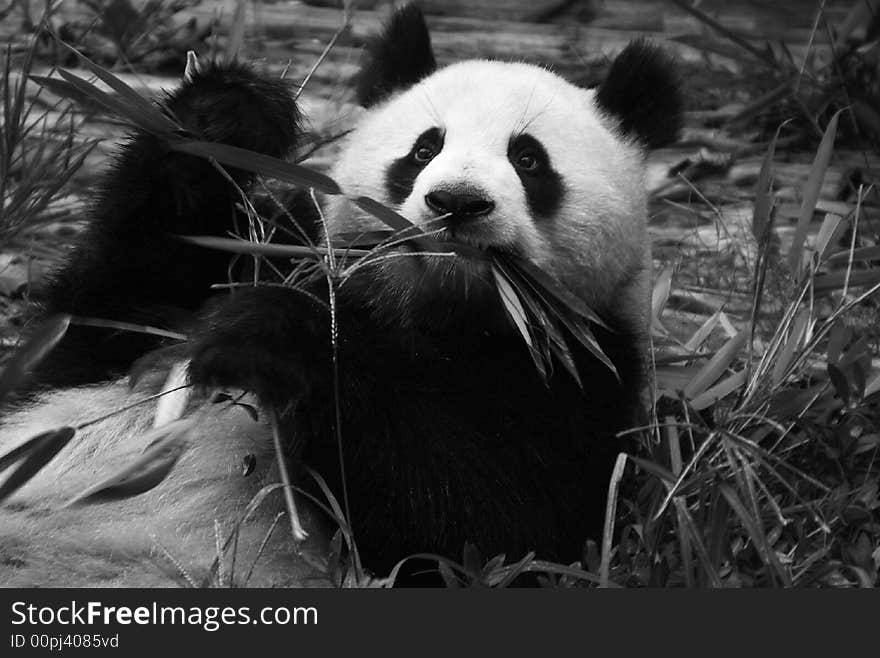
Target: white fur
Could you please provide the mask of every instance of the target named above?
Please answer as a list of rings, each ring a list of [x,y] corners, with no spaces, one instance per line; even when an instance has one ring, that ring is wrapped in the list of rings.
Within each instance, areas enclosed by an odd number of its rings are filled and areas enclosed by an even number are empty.
[[[0,586],[173,586],[184,579],[175,562],[198,584],[206,577],[217,554],[215,524],[219,522],[221,541],[225,540],[255,494],[265,485],[278,481],[270,442],[266,441],[267,429],[237,407],[200,414],[188,447],[167,479],[151,491],[128,500],[87,506],[65,507],[74,496],[138,458],[147,446],[144,440],[154,421],[155,403],[124,412],[76,434],[72,441],[35,477],[0,506]],[[144,393],[130,393],[124,381],[109,385],[65,390],[46,395],[28,410],[8,418],[0,428],[0,453],[4,453],[29,438],[44,431],[83,423],[146,397]],[[275,529],[251,579],[250,586],[288,585],[315,582],[315,572],[295,556],[286,517]],[[243,525],[237,546],[234,579],[241,584],[276,513],[284,509],[281,490],[270,493],[253,518]],[[256,455],[257,470],[244,478],[241,463],[248,453]],[[227,585],[234,552],[229,548],[223,561]]]
[[[393,161],[407,154],[420,133],[437,126],[446,133],[442,150],[417,177],[411,194],[397,210],[418,226],[436,218],[424,201],[425,194],[439,187],[471,186],[487,191],[496,205],[492,212],[477,222],[466,239],[478,245],[514,249],[563,281],[589,304],[601,306],[613,299],[616,307],[631,309],[634,328],[645,326],[650,272],[645,266],[647,252],[645,175],[642,149],[635,143],[622,137],[596,106],[594,92],[573,85],[548,70],[530,64],[475,60],[450,65],[367,113],[357,130],[350,136],[331,175],[350,196],[366,195],[390,205],[385,182],[386,172]],[[510,137],[526,131],[544,145],[555,170],[562,175],[566,189],[564,203],[553,220],[531,217],[523,187],[506,154]],[[333,234],[385,227],[341,197],[330,199],[328,214]],[[405,263],[394,261],[392,278],[399,283]]]

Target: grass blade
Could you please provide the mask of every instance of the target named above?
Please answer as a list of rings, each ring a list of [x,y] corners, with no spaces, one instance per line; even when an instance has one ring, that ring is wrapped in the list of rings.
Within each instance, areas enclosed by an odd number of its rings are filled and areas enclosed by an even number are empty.
[[[617,458],[610,478],[607,498],[605,519],[603,532],[602,555],[599,573],[600,587],[608,588],[610,579],[610,568],[613,534],[617,507],[619,486],[626,466],[627,457],[626,453],[620,453]]]
[[[213,581],[219,570],[220,566],[219,561],[229,548],[239,533],[241,525],[251,518],[254,513],[269,494],[285,486],[282,482],[278,482],[264,486],[253,496],[233,527],[226,539],[221,548],[220,555],[216,556],[207,574],[202,582],[202,587],[209,587]]]

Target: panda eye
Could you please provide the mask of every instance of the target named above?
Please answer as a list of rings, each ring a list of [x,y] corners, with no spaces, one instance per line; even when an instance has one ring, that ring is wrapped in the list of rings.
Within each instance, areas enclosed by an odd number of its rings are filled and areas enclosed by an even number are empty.
[[[519,175],[526,175],[532,177],[542,176],[552,169],[549,157],[543,145],[536,139],[528,134],[522,133],[512,137],[508,145],[508,158],[510,163]]]
[[[418,163],[425,164],[435,157],[436,153],[432,148],[426,145],[418,145],[413,153],[413,159]]]
[[[418,136],[414,143],[407,157],[410,163],[422,167],[435,158],[442,149],[443,145],[443,134],[440,128],[435,127],[427,130]]]
[[[536,154],[529,152],[524,152],[519,155],[516,160],[516,166],[520,169],[527,172],[534,172],[540,167],[540,159]]]

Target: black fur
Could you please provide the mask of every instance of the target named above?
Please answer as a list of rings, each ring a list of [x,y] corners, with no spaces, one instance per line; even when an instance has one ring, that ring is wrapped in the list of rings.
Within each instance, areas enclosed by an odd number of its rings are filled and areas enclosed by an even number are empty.
[[[620,370],[624,385],[582,349],[575,356],[584,378],[584,392],[561,367],[547,386],[539,377],[520,336],[511,330],[496,299],[496,322],[474,321],[486,309],[476,309],[444,325],[425,319],[404,330],[390,310],[378,314],[358,292],[338,299],[341,430],[354,533],[366,565],[384,574],[404,555],[427,551],[458,559],[465,542],[473,542],[486,557],[504,552],[515,559],[534,549],[543,558],[567,562],[579,559],[585,538],[599,536],[604,507],[604,494],[614,455],[624,447],[613,435],[632,419],[640,370],[639,354],[630,336],[598,333],[599,341]],[[264,402],[291,411],[295,437],[306,444],[301,458],[324,476],[339,500],[343,500],[336,438],[329,311],[305,295],[276,288],[257,288],[239,292],[210,313],[192,351],[191,381],[202,387],[244,387],[256,392]]]
[[[421,10],[415,5],[409,4],[397,10],[385,30],[366,44],[365,53],[366,61],[356,80],[357,98],[361,105],[369,107],[385,99],[394,92],[410,87],[436,70],[436,62],[431,45],[429,32]]]
[[[427,163],[417,161],[415,154],[421,147],[425,146],[431,149],[435,155],[439,153],[443,145],[443,134],[439,128],[434,127],[421,134],[416,140],[410,152],[394,161],[388,169],[386,176],[386,188],[390,199],[393,203],[402,204],[412,192],[415,180]]]
[[[180,329],[207,298],[211,284],[229,280],[229,254],[186,245],[173,238],[174,234],[225,235],[234,228],[239,193],[208,161],[196,157],[172,152],[160,138],[137,130],[121,150],[96,193],[91,208],[89,225],[48,286],[43,299],[44,311]],[[299,132],[299,113],[285,83],[260,77],[246,66],[234,64],[223,67],[209,65],[164,100],[163,107],[197,138],[222,142],[283,158],[294,146]],[[123,372],[136,357],[159,343],[153,335],[72,326],[50,361],[34,375],[34,384],[71,385],[101,380],[111,372]],[[253,175],[232,169],[229,173],[238,186],[247,189]]]
[[[597,91],[596,99],[599,106],[617,119],[624,134],[634,136],[647,148],[658,148],[675,141],[682,126],[683,101],[679,81],[674,64],[662,50],[642,39],[629,44],[613,61],[609,71]]]
[[[527,202],[533,214],[539,217],[550,217],[554,215],[561,205],[565,194],[565,189],[562,177],[553,169],[552,164],[546,151],[538,140],[527,134],[521,134],[511,140],[508,149],[508,158],[513,166],[525,190]],[[537,165],[533,170],[529,171],[517,166],[517,159],[526,153],[536,159]]]

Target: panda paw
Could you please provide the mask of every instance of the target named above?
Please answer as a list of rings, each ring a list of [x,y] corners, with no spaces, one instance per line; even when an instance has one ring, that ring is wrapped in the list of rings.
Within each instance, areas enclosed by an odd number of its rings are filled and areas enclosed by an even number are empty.
[[[183,126],[205,140],[219,142],[255,151],[276,157],[283,157],[295,146],[300,130],[300,114],[289,85],[280,79],[259,75],[249,66],[236,62],[220,64],[208,62],[201,65],[180,88],[170,94],[165,104]]]
[[[311,373],[328,371],[322,362],[327,359],[325,309],[301,294],[280,288],[256,287],[242,290],[214,305],[205,315],[202,326],[195,332],[190,351],[189,381],[200,391],[220,388],[234,388],[253,392],[262,404],[282,410],[303,394],[316,377]]]

